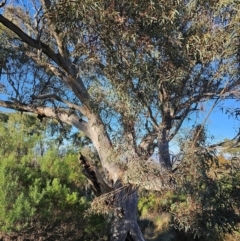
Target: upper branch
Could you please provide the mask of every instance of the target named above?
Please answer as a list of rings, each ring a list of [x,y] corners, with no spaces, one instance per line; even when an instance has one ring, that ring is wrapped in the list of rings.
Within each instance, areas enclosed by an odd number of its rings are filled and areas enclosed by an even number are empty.
[[[0,8],[4,6],[6,4],[6,0],[1,3],[0,4]]]
[[[6,27],[12,31],[24,42],[34,48],[39,49],[41,48],[44,53],[49,57],[56,63],[60,65],[64,62],[60,54],[56,54],[49,46],[42,42],[39,42],[39,41],[32,38],[21,30],[21,29],[1,14],[0,15],[0,23],[1,23]]]
[[[196,103],[194,108],[191,109],[191,105],[187,106],[186,108],[180,116],[181,117],[179,121],[177,122],[174,130],[169,137],[169,141],[173,139],[173,137],[177,134],[183,123],[185,119],[189,114],[192,110],[193,111],[197,109],[197,105],[199,104]]]
[[[46,16],[48,21],[49,27],[57,43],[59,53],[63,56],[65,57],[63,58],[68,58],[68,53],[67,49],[64,45],[63,38],[59,35],[61,34],[57,33],[56,28],[52,22],[50,17],[49,16],[48,12],[51,7],[51,2],[48,0],[41,0],[41,2],[43,6],[46,11]]]
[[[229,140],[224,141],[216,144],[211,144],[213,145],[208,146],[208,149],[218,148],[219,147],[223,147],[222,150],[225,149],[223,150],[234,148],[239,146],[240,140],[240,128],[236,136],[233,138]],[[224,149],[224,145],[231,143],[230,144],[232,145],[226,146]]]

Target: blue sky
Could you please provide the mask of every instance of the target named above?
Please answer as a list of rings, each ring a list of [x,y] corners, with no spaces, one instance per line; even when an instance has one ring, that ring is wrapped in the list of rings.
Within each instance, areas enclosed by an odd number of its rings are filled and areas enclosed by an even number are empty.
[[[233,110],[238,107],[240,103],[235,100],[225,100],[225,101],[221,103],[216,107],[214,108],[206,122],[208,133],[214,136],[214,142],[218,141],[222,141],[226,138],[232,139],[231,138],[235,137],[238,132],[240,125],[240,121],[235,118],[236,117],[229,115],[231,114],[226,114],[226,110],[229,109]],[[206,103],[205,106],[205,111],[203,111],[199,113],[199,117],[200,123],[205,119],[208,114],[212,104],[210,103]]]
[[[209,131],[215,136],[216,140],[222,140],[226,138],[233,138],[238,133],[240,126],[240,121],[235,118],[235,117],[228,114],[223,113],[218,106],[212,113],[207,123]],[[223,104],[224,109],[229,108],[233,109],[238,107],[238,109],[240,105],[240,101],[238,102],[237,102],[233,100],[228,100]]]
[[[238,134],[240,126],[240,117],[238,121],[235,117],[225,113],[227,109],[234,109],[240,107],[240,101],[232,100],[225,100],[217,106],[214,109],[211,113],[206,122],[207,133],[208,137],[208,143],[218,143],[226,139],[232,139]],[[186,130],[190,130],[192,126],[198,124],[202,124],[208,115],[210,110],[212,106],[212,102],[207,102],[203,104],[203,110],[197,113],[190,116],[191,120],[186,120],[183,124],[182,129],[186,134]],[[174,153],[178,153],[179,151],[176,140],[173,140],[170,144],[170,150]],[[211,139],[211,137],[212,136],[215,138]],[[223,111],[220,109],[223,108]],[[181,129],[180,132],[181,134]]]

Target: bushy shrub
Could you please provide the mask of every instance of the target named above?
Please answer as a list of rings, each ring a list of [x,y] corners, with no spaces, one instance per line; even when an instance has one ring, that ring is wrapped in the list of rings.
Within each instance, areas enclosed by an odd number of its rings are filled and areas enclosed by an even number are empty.
[[[60,156],[58,148],[52,147],[41,156],[37,155],[35,148],[39,140],[39,133],[30,135],[22,130],[21,128],[17,129],[11,128],[13,124],[22,127],[22,123],[20,118],[12,122],[8,121],[3,123],[0,130],[1,139],[0,140],[0,202],[0,232],[4,240],[12,240],[14,236],[21,240],[39,240],[43,239],[54,240],[97,240],[105,240],[106,234],[104,227],[106,225],[102,216],[92,215],[85,215],[85,212],[90,206],[91,197],[86,189],[87,185],[87,181],[81,172],[81,168],[78,162],[77,154],[70,152]]]
[[[184,156],[174,176],[174,182],[173,189],[160,193],[142,193],[138,206],[141,216],[156,217],[156,213],[160,216],[162,212],[168,212],[172,217],[169,227],[174,227],[188,235],[191,234],[193,238],[198,238],[201,240],[221,240],[226,233],[232,233],[236,230],[239,230],[240,216],[239,218],[240,198],[240,169],[239,160],[229,161],[228,170],[224,164],[221,168],[218,164],[218,159],[214,154],[203,148],[199,147],[196,152]]]

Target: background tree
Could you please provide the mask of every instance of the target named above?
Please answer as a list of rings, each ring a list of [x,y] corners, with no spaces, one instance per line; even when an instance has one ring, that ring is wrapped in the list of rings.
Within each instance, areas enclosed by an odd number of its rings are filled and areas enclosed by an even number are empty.
[[[226,97],[233,98],[239,87],[238,56],[239,46],[239,1],[198,0],[194,1],[100,1],[61,1],[41,0],[19,3],[13,0],[11,5],[3,1],[0,18],[3,28],[2,49],[9,54],[1,60],[2,74],[6,75],[3,85],[9,100],[0,100],[0,106],[35,113],[40,117],[51,117],[75,127],[84,133],[91,141],[96,150],[105,174],[99,175],[96,168],[90,173],[88,168],[88,177],[97,186],[98,195],[112,190],[116,192],[112,203],[115,217],[112,233],[112,240],[144,240],[137,223],[136,215],[137,193],[131,186],[125,186],[121,178],[122,170],[117,163],[149,159],[152,145],[157,144],[160,153],[159,160],[164,168],[171,169],[169,150],[169,143],[181,127],[185,119],[192,113],[199,110],[199,103],[212,99],[215,105]],[[153,189],[159,189],[163,186],[160,178],[155,178],[151,185],[131,180],[131,185],[133,183]],[[81,162],[87,167],[87,161],[82,155]]]
[[[1,215],[0,222],[0,237],[4,240],[12,240],[17,237],[20,240],[38,240],[42,239],[61,240],[97,240],[106,240],[108,230],[102,227],[107,227],[107,223],[103,221],[103,216],[91,215],[86,216],[86,212],[90,205],[91,193],[86,192],[87,179],[81,173],[81,168],[76,161],[77,153],[66,153],[62,155],[57,148],[50,146],[43,156],[38,151],[39,142],[45,128],[35,116],[23,114],[5,114],[1,113],[0,146],[0,155],[1,159],[0,166],[0,211]],[[31,126],[34,130],[38,127],[42,127],[42,132],[40,133],[39,128],[34,134],[31,132]]]

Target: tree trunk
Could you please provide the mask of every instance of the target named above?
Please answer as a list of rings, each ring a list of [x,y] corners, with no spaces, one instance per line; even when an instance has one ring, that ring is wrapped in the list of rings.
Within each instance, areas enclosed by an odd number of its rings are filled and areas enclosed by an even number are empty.
[[[166,125],[162,125],[160,128],[158,138],[158,144],[160,164],[164,167],[171,170],[172,166],[170,159],[169,147],[168,134],[167,126]]]
[[[114,220],[112,225],[111,236],[111,241],[143,241],[145,240],[138,224],[137,219],[137,207],[138,199],[137,190],[130,186],[126,187],[122,187],[121,183],[117,182],[115,186],[116,193],[114,200]]]
[[[97,197],[105,193],[114,192],[113,203],[109,203],[109,205],[113,205],[114,213],[112,225],[111,230],[111,234],[110,241],[145,241],[137,221],[137,209],[138,199],[137,190],[131,186],[125,187],[118,179],[112,187],[108,186],[99,172],[91,163],[91,160],[81,154],[79,158],[79,161],[82,167],[84,173],[87,178],[90,182],[92,189]]]

